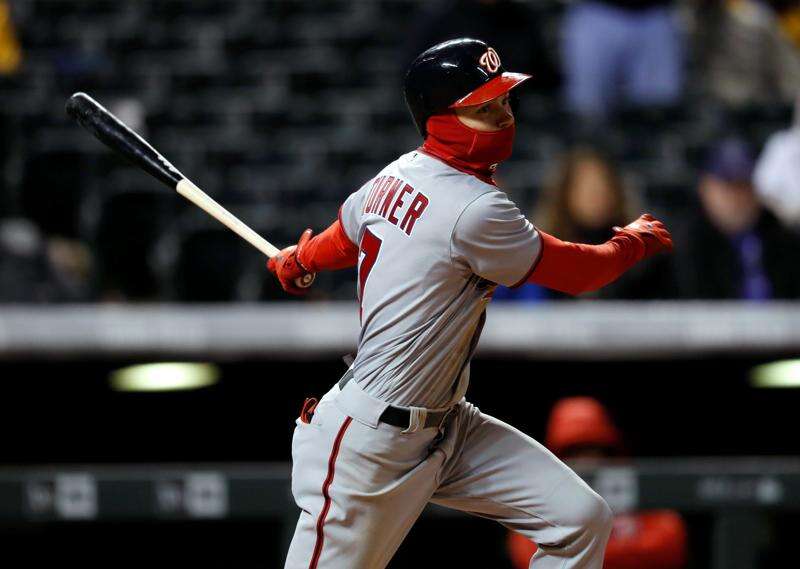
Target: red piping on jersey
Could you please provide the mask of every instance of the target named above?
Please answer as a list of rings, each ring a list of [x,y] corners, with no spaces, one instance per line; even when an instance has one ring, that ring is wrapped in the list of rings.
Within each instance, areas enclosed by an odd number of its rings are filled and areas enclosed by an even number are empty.
[[[309,569],[316,569],[321,555],[324,542],[324,535],[323,526],[331,505],[331,500],[329,492],[335,473],[335,463],[338,456],[342,440],[347,429],[352,421],[352,417],[347,416],[343,423],[334,442],[328,463],[328,473],[322,487],[322,492],[324,499],[324,505],[318,517],[316,525],[316,541],[311,560],[309,565]]]
[[[540,247],[538,252],[525,276],[516,283],[509,288],[513,288],[512,289],[520,287],[528,281],[533,273],[536,269],[542,257],[544,249],[544,242],[541,236],[541,232],[537,231],[540,235]]]
[[[337,215],[337,220],[339,223],[342,229],[342,231],[347,239],[352,242],[352,241],[349,237],[344,229],[344,224],[342,218],[343,205],[341,205],[338,210]]]

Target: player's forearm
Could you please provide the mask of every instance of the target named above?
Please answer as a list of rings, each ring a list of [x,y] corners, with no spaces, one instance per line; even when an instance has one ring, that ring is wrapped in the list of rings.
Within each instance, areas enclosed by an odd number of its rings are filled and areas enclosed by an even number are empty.
[[[596,290],[614,281],[645,256],[645,246],[642,240],[634,236],[620,233],[602,245],[588,245],[562,241],[546,233],[540,231],[543,247],[539,262],[529,278],[528,282],[573,295]]]
[[[298,257],[300,264],[310,272],[318,272],[324,270],[334,270],[347,268],[357,265],[359,248],[349,240],[339,220],[337,218],[326,230],[312,238],[302,249]]]

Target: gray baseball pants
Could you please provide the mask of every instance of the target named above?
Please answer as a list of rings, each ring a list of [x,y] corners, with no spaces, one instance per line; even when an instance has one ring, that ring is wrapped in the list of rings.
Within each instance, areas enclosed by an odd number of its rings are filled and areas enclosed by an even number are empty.
[[[493,519],[535,541],[539,547],[531,565],[537,569],[601,569],[606,543],[611,530],[612,513],[605,501],[542,445],[509,425],[483,413],[463,399],[445,421],[441,431],[435,427],[402,429],[377,420],[387,405],[363,392],[353,380],[340,390],[337,384],[320,402],[309,424],[298,419],[292,443],[292,492],[301,511],[284,569],[384,569],[428,502]]]

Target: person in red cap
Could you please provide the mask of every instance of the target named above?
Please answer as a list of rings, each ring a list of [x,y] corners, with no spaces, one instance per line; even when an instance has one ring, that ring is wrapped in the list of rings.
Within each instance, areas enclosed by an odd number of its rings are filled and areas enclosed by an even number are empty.
[[[686,525],[679,513],[670,510],[615,512],[612,532],[605,552],[604,569],[682,569],[686,567],[688,539]],[[611,419],[605,407],[597,400],[589,397],[572,397],[558,401],[552,411],[547,425],[546,446],[560,458],[565,460],[610,457],[625,454],[621,435]],[[531,558],[537,550],[537,545],[516,532],[510,531],[507,542],[509,555],[515,569],[536,568],[536,563],[531,563]]]

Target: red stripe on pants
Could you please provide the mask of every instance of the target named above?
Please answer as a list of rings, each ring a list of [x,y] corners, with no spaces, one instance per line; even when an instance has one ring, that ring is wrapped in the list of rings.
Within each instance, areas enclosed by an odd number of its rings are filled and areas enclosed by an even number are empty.
[[[347,416],[338,433],[333,445],[328,464],[328,473],[322,487],[322,492],[324,499],[324,504],[317,520],[316,529],[317,536],[314,551],[310,562],[309,569],[316,569],[321,555],[324,542],[324,535],[323,526],[331,505],[331,499],[329,493],[329,489],[333,481],[335,470],[335,464],[340,448],[343,437],[353,418]]]

